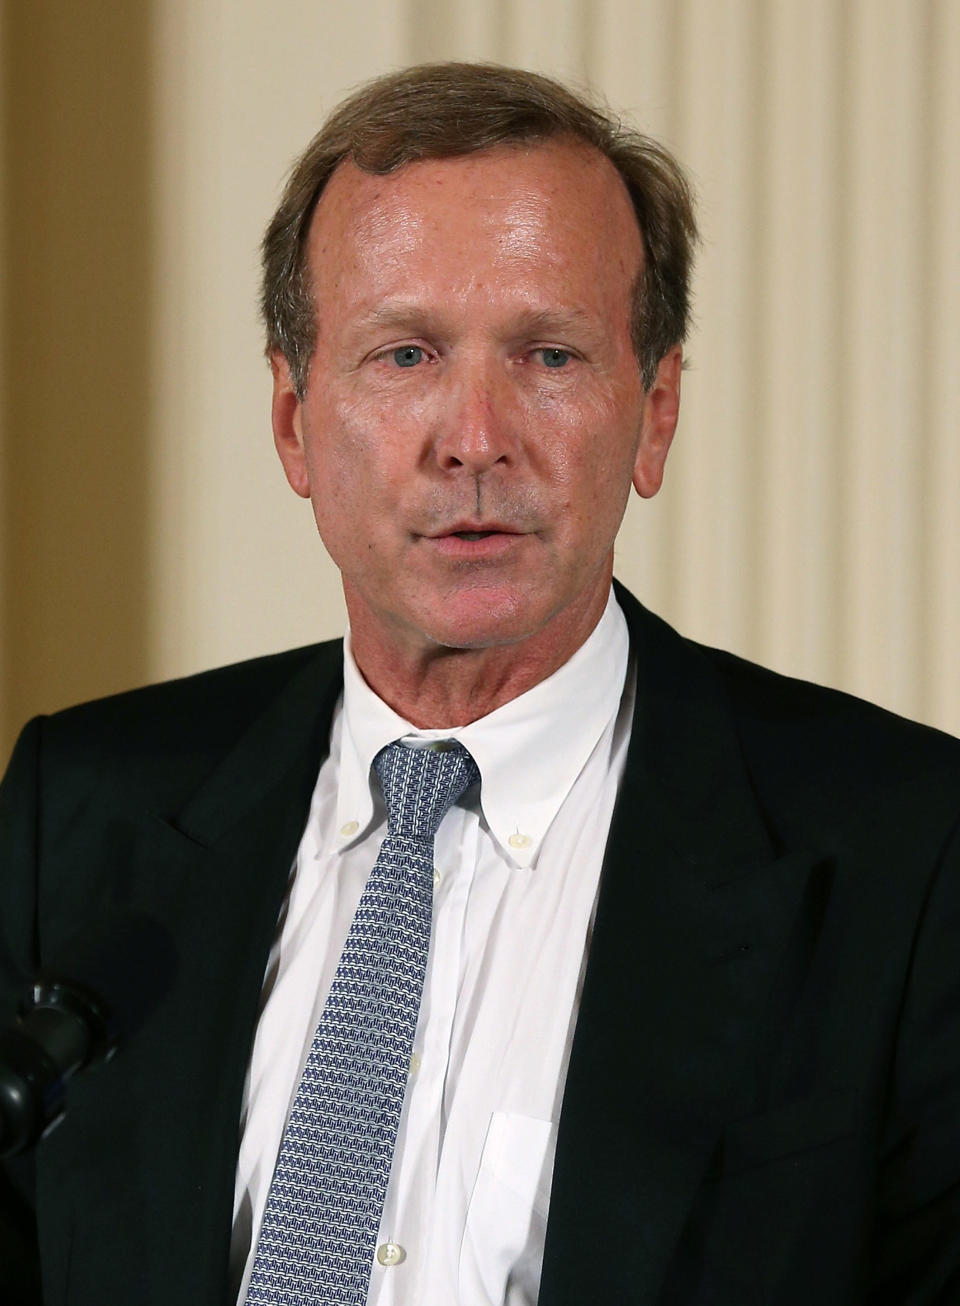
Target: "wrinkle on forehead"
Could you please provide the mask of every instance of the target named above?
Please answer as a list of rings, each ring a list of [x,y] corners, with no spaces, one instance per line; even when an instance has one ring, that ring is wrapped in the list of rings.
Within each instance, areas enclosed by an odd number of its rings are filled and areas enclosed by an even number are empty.
[[[444,295],[453,301],[478,290],[475,268],[484,268],[503,289],[506,280],[524,273],[563,279],[573,249],[589,281],[608,280],[613,269],[629,294],[642,261],[642,242],[626,187],[611,163],[591,147],[561,139],[528,147],[505,146],[449,159],[421,160],[384,176],[366,173],[348,160],[335,171],[317,206],[309,236],[316,293],[362,284],[376,296],[398,294],[414,272],[429,282],[442,273]],[[433,251],[443,249],[444,264],[438,267]]]
[[[424,205],[425,193],[423,188],[407,193],[380,187],[363,197],[355,196],[352,204],[339,203],[339,213],[327,212],[321,221],[325,227],[329,219],[340,223],[340,230],[361,255],[375,245],[381,248],[386,240],[396,258],[418,251],[444,221],[437,204]],[[549,209],[545,210],[542,193],[535,191],[515,194],[508,203],[491,212],[483,200],[490,197],[487,188],[478,183],[473,205],[467,198],[473,230],[469,234],[487,236],[498,246],[505,257],[521,257],[530,254],[542,236],[550,215]],[[435,191],[433,198],[441,198]]]

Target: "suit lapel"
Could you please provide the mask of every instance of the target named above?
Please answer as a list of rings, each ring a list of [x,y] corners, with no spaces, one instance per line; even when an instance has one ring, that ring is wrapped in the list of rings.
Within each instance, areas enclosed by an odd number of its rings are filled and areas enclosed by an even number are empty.
[[[782,987],[782,969],[815,855],[782,852],[759,811],[713,665],[622,591],[618,595],[628,617],[638,672],[637,704],[627,764],[611,831],[561,1116],[540,1301],[542,1306],[598,1301],[654,1301],[724,1123],[755,1109],[762,1084],[759,1034],[769,1023],[769,995]]]
[[[194,1091],[197,1109],[192,1120],[195,1154],[206,1157],[206,1173],[194,1193],[193,1211],[181,1214],[179,1235],[168,1242],[163,1266],[165,1281],[182,1272],[181,1301],[197,1291],[196,1265],[209,1265],[209,1286],[201,1298],[215,1303],[223,1292],[231,1220],[242,1090],[260,1003],[265,970],[291,868],[303,830],[318,769],[328,747],[330,719],[341,684],[342,655],[339,644],[298,678],[174,819],[180,836],[206,851],[193,909],[183,923],[196,943],[191,952],[192,979],[178,988],[184,1001],[177,1027],[191,1029],[194,1063],[202,1076]],[[195,1267],[183,1255],[184,1237],[197,1243]],[[223,986],[223,976],[235,977],[229,991]],[[158,1210],[171,1208],[159,1199]]]

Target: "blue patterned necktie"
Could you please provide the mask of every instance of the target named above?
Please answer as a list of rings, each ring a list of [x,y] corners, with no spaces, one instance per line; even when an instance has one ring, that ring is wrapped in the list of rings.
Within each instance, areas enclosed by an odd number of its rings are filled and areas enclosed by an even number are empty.
[[[443,817],[480,773],[469,753],[458,744],[415,749],[394,742],[373,760],[388,810],[388,832],[360,900],[312,1044],[284,1134],[258,1240],[246,1306],[365,1306],[405,1090],[423,987],[432,921],[434,837]]]

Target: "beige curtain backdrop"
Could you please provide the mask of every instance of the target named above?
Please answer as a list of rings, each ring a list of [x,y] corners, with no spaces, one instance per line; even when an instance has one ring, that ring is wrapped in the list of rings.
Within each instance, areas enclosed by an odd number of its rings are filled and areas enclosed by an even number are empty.
[[[690,167],[700,196],[703,237],[681,426],[662,496],[631,508],[619,542],[617,571],[644,599],[690,635],[960,732],[960,0],[444,0],[274,0],[269,6],[249,0],[7,0],[0,10],[3,210],[0,478],[1,749],[27,716],[71,701],[340,633],[343,617],[336,576],[316,539],[309,508],[287,490],[270,445],[267,379],[256,316],[257,244],[287,168],[333,103],[368,76],[426,58],[483,58],[529,66],[597,89],[642,128],[664,138]]]

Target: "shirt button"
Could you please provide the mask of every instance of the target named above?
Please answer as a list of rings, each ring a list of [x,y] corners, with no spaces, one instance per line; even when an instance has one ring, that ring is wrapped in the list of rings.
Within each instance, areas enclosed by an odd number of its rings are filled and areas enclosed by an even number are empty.
[[[416,1076],[422,1064],[420,1056],[415,1052],[411,1054],[409,1065],[409,1073],[410,1077]]]
[[[388,1242],[378,1247],[376,1253],[376,1258],[380,1265],[388,1268],[400,1264],[406,1257],[405,1248],[393,1242]]]
[[[523,849],[529,847],[532,842],[531,836],[518,832],[509,836],[508,842],[511,847],[517,849]]]
[[[340,829],[341,836],[345,837],[349,837],[357,833],[359,829],[359,822],[355,820],[351,820],[342,825]]]
[[[435,869],[433,873],[433,882],[436,887],[441,883],[442,879],[442,874],[439,870]]]

